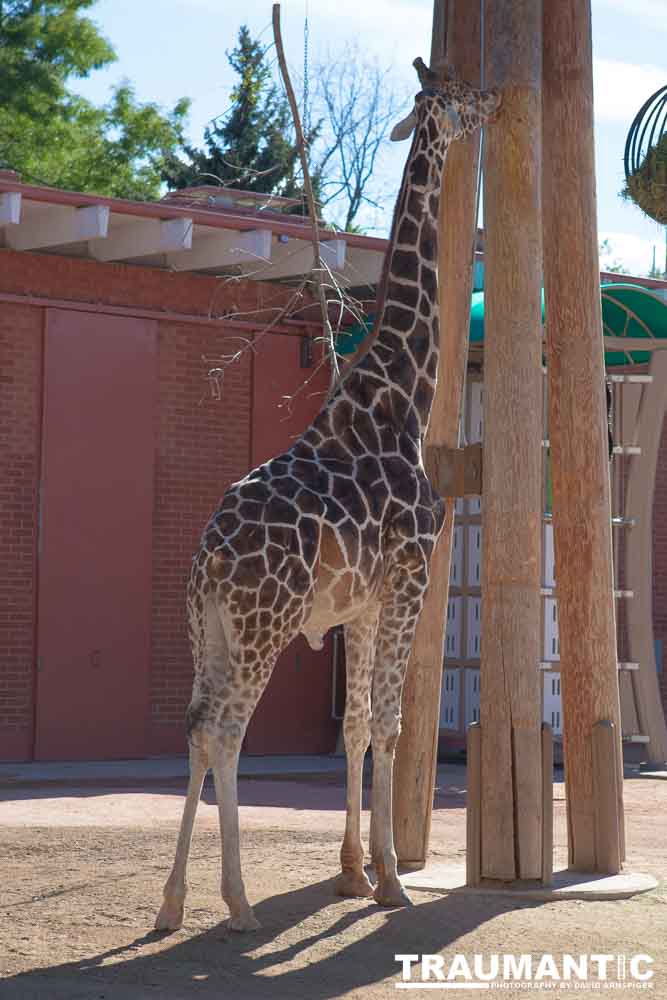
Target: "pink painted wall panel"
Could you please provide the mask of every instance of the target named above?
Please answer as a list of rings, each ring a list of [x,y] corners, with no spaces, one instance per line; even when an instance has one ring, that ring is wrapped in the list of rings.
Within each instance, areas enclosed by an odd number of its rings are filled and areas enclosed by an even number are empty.
[[[155,322],[56,309],[46,311],[41,522],[39,550],[38,646],[36,759],[61,759],[128,757],[145,755],[147,746],[150,637],[156,374],[156,326]]]

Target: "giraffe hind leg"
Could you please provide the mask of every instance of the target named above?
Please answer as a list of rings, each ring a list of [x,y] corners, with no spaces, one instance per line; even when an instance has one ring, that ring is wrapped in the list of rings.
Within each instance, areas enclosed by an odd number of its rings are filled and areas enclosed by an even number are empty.
[[[418,557],[413,560],[415,566],[398,566],[388,579],[379,621],[377,646],[373,677],[371,739],[373,748],[372,853],[378,881],[373,897],[380,905],[392,907],[410,905],[411,901],[398,879],[396,851],[394,847],[392,821],[392,784],[395,749],[400,730],[402,688],[427,581],[426,569],[421,569]],[[414,598],[417,587],[419,596]]]
[[[184,904],[187,891],[186,870],[195,818],[203,784],[208,767],[208,756],[205,748],[191,745],[190,750],[190,772],[186,800],[178,840],[174,865],[164,888],[163,901],[155,921],[155,929],[160,930],[178,930],[183,924]]]
[[[209,766],[209,749],[205,726],[210,707],[207,691],[206,670],[216,666],[227,657],[227,648],[219,616],[212,599],[208,598],[200,603],[196,602],[190,594],[190,625],[193,656],[195,665],[195,678],[192,697],[186,718],[186,727],[189,745],[189,780],[178,838],[174,864],[163,890],[163,900],[155,921],[155,929],[160,930],[176,930],[182,926],[187,889],[186,872],[194,824],[203,785]]]
[[[356,897],[370,897],[373,893],[373,887],[364,870],[364,852],[361,839],[360,822],[364,757],[370,742],[370,699],[371,675],[377,627],[377,613],[367,615],[345,626],[346,670],[346,702],[343,728],[347,763],[347,794],[345,834],[340,854],[341,872],[336,881],[336,891],[338,895]]]

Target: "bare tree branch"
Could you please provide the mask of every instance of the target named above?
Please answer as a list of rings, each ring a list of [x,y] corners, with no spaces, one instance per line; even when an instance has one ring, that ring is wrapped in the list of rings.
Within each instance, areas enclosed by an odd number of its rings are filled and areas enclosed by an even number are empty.
[[[318,67],[317,76],[319,82],[317,95],[324,123],[322,139],[325,150],[318,164],[322,204],[329,205],[342,198],[346,203],[343,228],[349,229],[364,204],[377,206],[377,201],[368,193],[378,158],[391,126],[404,103],[393,88],[391,69],[381,69],[376,61],[369,61],[357,45],[348,45],[339,58],[334,58],[329,54],[325,62]]]
[[[279,64],[295,126],[297,145],[302,166],[303,182],[313,234],[314,266],[315,281],[322,312],[322,321],[327,335],[330,339],[332,371],[332,382],[338,379],[340,373],[336,356],[334,336],[329,317],[325,292],[321,282],[322,260],[318,219],[309,168],[307,152],[296,99],[290,78],[283,47],[280,24],[280,3],[273,3],[273,30]]]

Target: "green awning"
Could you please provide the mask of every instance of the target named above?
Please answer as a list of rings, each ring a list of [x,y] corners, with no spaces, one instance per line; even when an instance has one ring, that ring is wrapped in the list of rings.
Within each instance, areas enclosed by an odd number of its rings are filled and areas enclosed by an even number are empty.
[[[606,283],[601,286],[603,329],[605,336],[636,338],[667,338],[667,301],[651,289],[634,283]],[[475,292],[472,296],[470,331],[470,343],[482,343],[484,338],[484,292]],[[605,352],[605,361],[608,366],[627,364],[646,364],[650,359],[650,353],[638,351],[624,352],[615,350]],[[544,323],[544,295],[542,301],[542,319]]]
[[[603,328],[605,336],[623,337],[643,339],[655,338],[660,339],[667,338],[667,301],[650,289],[634,283],[610,283],[601,285]],[[606,351],[605,358],[607,366],[630,364],[645,364],[650,361],[651,353],[638,351],[629,352],[617,351]]]
[[[603,328],[605,336],[636,338],[667,338],[667,301],[651,289],[635,283],[606,283],[601,286]],[[470,325],[470,343],[482,345],[484,338],[484,291],[477,291],[472,293]],[[339,337],[337,350],[342,354],[353,353],[372,327],[374,316],[369,316],[365,324],[357,324]],[[646,364],[650,359],[650,352],[609,350],[605,352],[606,365]],[[542,320],[544,323],[544,294],[542,294]]]

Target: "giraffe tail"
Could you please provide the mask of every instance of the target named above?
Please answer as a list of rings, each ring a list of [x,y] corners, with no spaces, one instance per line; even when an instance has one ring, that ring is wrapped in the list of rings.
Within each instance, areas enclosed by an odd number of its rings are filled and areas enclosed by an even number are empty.
[[[198,601],[189,600],[189,628],[195,674],[191,699],[186,714],[186,733],[189,745],[201,750],[205,749],[208,725],[216,709],[214,702],[216,679],[225,673],[229,658],[229,650],[219,612],[214,597],[209,594]]]

